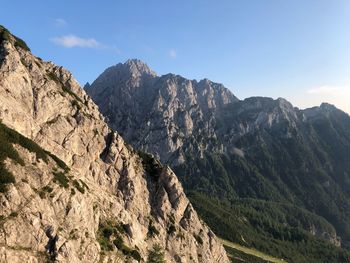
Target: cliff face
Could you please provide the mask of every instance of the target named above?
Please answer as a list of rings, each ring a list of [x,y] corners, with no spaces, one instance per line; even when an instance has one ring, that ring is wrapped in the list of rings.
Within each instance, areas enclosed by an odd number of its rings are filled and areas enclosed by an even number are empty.
[[[133,60],[109,68],[90,85],[86,89],[101,110],[110,125],[125,135],[125,140],[137,148],[146,150],[159,156],[162,161],[168,164],[175,170],[186,190],[191,194],[194,205],[214,230],[222,236],[233,241],[259,247],[270,246],[279,249],[283,246],[289,246],[290,250],[279,254],[272,250],[265,250],[279,256],[290,254],[288,260],[294,256],[290,251],[297,248],[298,240],[282,238],[284,234],[292,231],[296,228],[312,242],[314,237],[337,246],[350,247],[350,197],[349,193],[350,185],[350,116],[328,104],[305,110],[300,110],[283,98],[274,99],[262,97],[255,97],[239,100],[229,91],[221,85],[207,80],[193,81],[171,74],[158,77],[140,61]],[[143,74],[135,74],[129,65],[134,63],[140,64],[145,70]],[[244,198],[249,198],[249,209],[254,206],[257,212],[253,217],[240,202],[246,205]],[[304,254],[309,260],[316,258],[319,253]],[[215,198],[228,201],[232,206],[216,202]],[[249,230],[258,226],[260,232],[252,235]],[[274,217],[271,211],[281,214],[284,219]],[[295,212],[289,219],[284,215],[287,211]],[[238,228],[231,222],[242,222],[242,228]],[[275,221],[273,229],[266,227],[271,225],[271,217]],[[214,205],[219,209],[208,209]],[[330,244],[324,243],[324,249]],[[267,205],[272,211],[266,210]],[[281,206],[288,205],[288,209]],[[259,224],[257,217],[261,218]],[[140,76],[135,78],[129,76]]]
[[[12,143],[15,151],[23,162],[19,163],[8,157],[3,161],[5,169],[14,176],[15,182],[7,183],[4,191],[0,193],[0,262],[43,262],[48,258],[61,262],[123,262],[135,260],[145,261],[154,244],[158,244],[165,250],[165,257],[168,262],[229,262],[225,251],[212,232],[199,218],[184,193],[182,187],[177,178],[170,168],[163,166],[151,156],[138,153],[125,143],[121,136],[108,127],[95,105],[80,87],[68,71],[49,62],[45,62],[34,56],[22,45],[18,45],[16,38],[1,27],[0,60],[0,116],[4,129],[11,128],[38,144],[37,148],[47,157],[40,157],[37,153],[27,149],[25,144],[16,141]]]

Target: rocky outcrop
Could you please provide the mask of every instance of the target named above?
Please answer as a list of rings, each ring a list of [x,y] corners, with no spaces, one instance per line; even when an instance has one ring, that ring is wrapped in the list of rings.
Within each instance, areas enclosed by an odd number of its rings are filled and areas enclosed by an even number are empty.
[[[16,44],[16,38],[8,33],[6,38],[1,38],[0,49],[0,117],[2,123],[34,141],[47,156],[45,161],[22,145],[14,143],[15,148],[23,163],[19,164],[8,158],[4,161],[5,168],[14,175],[16,183],[8,183],[6,192],[0,194],[0,262],[44,262],[49,259],[59,262],[114,262],[145,261],[154,244],[159,244],[164,249],[167,262],[229,262],[223,247],[212,232],[199,218],[184,193],[181,185],[170,168],[162,165],[150,155],[138,153],[125,143],[122,137],[108,127],[95,104],[85,93],[67,70],[33,56],[28,50]],[[147,82],[154,73],[138,62],[130,61],[128,65],[132,71],[130,89],[137,88],[138,83]]]

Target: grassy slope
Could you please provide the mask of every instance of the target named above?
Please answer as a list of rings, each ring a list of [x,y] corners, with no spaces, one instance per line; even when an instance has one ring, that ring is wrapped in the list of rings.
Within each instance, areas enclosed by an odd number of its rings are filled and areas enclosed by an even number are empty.
[[[234,262],[239,262],[260,263],[268,262],[277,263],[283,263],[287,262],[287,261],[270,256],[255,249],[248,248],[232,242],[222,239],[220,239],[229,255],[230,259]]]

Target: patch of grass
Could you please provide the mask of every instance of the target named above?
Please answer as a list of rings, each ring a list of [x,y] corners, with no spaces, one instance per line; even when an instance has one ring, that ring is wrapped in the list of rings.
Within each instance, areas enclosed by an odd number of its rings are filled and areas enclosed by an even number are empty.
[[[51,193],[53,190],[53,188],[47,185],[43,187],[42,190],[48,193]]]
[[[13,218],[18,216],[18,212],[13,212],[11,213],[10,213],[9,217],[12,217]]]
[[[19,47],[27,51],[30,51],[30,49],[27,45],[25,41],[18,37],[14,36],[15,40],[14,45],[16,46],[14,47]]]
[[[124,224],[118,224],[115,226],[119,233],[124,234],[126,233],[126,228]]]
[[[77,110],[81,110],[81,106],[77,100],[76,99],[71,102],[72,106],[76,108]]]
[[[200,235],[196,234],[193,235],[197,242],[201,245],[203,244],[203,240]]]
[[[0,26],[0,41],[11,41],[11,35],[9,31],[7,29],[2,26]]]
[[[83,102],[71,89],[64,85],[60,79],[58,78],[54,72],[49,71],[48,73],[47,71],[47,76],[57,84],[60,85],[63,91],[63,92],[67,93],[75,99],[75,100],[72,101],[72,105],[74,103],[75,105],[80,103],[77,102],[83,103]],[[80,105],[79,106],[80,108]]]
[[[273,257],[254,249],[245,247],[242,246],[226,240],[220,239],[220,240],[223,244],[226,250],[235,250],[240,252],[263,260],[269,262],[277,263],[281,263],[285,262],[284,260]]]
[[[105,223],[100,223],[97,235],[97,240],[99,243],[102,251],[111,251],[113,250],[113,246],[110,240],[110,238],[114,231],[113,232],[113,228]]]
[[[133,258],[138,261],[142,260],[141,259],[141,256],[138,250],[134,249],[131,248],[125,245],[122,236],[118,233],[125,233],[125,229],[124,225],[115,223],[116,222],[108,221],[104,223],[100,223],[97,235],[97,239],[100,245],[102,251],[112,251],[114,246],[124,254],[124,255],[129,256]]]
[[[53,154],[47,151],[46,150],[46,154],[47,154],[55,161],[57,165],[61,168],[67,173],[71,170],[70,169],[66,164],[65,162],[64,162],[56,156]]]
[[[8,41],[12,43],[15,47],[19,47],[27,51],[30,51],[30,49],[25,42],[21,39],[11,34],[5,27],[1,26],[0,27],[0,41]]]
[[[158,244],[155,244],[152,249],[152,250],[149,251],[148,260],[147,258],[147,263],[166,263],[165,258],[164,260],[165,254],[162,247]]]
[[[85,189],[84,186],[83,186],[78,182],[80,181],[74,180],[73,181],[73,185],[77,190],[83,194],[85,193]]]
[[[22,64],[26,67],[28,67],[28,66],[26,62],[22,57],[20,60]]]
[[[60,172],[53,172],[54,177],[53,181],[62,187],[67,188],[69,187],[69,180],[65,174],[66,173]]]
[[[39,195],[41,199],[42,199],[46,198],[46,194],[51,193],[53,190],[53,188],[47,185],[45,186],[39,191]]]
[[[88,186],[83,180],[79,179],[79,181],[83,186],[85,188],[89,190],[89,187]]]
[[[113,240],[113,244],[115,245],[117,249],[121,251],[125,256],[129,256],[133,258],[138,261],[142,261],[140,260],[142,259],[140,253],[136,250],[129,247],[124,244],[122,237],[118,236],[117,236],[115,240]]]

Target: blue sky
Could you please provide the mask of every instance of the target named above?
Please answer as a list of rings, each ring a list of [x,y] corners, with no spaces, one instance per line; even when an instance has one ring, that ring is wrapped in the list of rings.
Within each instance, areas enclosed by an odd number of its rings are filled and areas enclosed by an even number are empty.
[[[350,0],[230,0],[220,1],[198,0],[118,1],[107,0],[93,1],[72,0],[50,1],[37,0],[33,1],[2,1],[0,23],[27,42],[34,54],[46,60],[50,60],[69,69],[82,84],[93,81],[105,68],[131,58],[138,58],[143,60],[160,75],[172,72],[191,79],[207,78],[222,83],[241,99],[251,96],[285,97],[295,105],[302,108],[318,105],[323,101],[327,101],[350,113]]]

